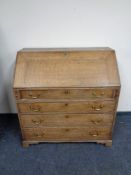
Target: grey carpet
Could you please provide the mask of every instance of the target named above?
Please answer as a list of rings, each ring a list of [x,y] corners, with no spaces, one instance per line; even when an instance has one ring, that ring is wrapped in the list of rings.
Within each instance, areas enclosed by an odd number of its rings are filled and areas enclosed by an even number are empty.
[[[18,121],[16,116],[10,115],[6,116],[4,115],[0,115],[0,175],[131,175],[131,113],[119,113],[117,116],[116,126],[115,127],[113,137],[113,145],[111,149],[107,147],[93,143],[66,143],[54,144],[45,143],[31,146],[25,149],[21,147],[21,139]]]

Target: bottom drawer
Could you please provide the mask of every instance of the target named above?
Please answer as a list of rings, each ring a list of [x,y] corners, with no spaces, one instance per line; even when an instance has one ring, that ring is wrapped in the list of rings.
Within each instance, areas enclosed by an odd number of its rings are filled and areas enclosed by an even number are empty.
[[[111,127],[75,127],[46,127],[42,128],[35,128],[23,129],[23,132],[24,140],[33,141],[83,141],[92,140],[107,139],[111,139]]]

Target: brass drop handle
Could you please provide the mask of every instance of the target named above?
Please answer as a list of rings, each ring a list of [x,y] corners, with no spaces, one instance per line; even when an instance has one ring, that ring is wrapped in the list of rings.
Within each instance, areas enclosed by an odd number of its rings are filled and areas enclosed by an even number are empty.
[[[30,91],[29,96],[30,97],[33,99],[36,99],[40,97],[40,94],[37,94],[35,97]]]
[[[32,119],[32,122],[36,125],[38,125],[42,123],[43,122],[40,118],[40,120],[36,120]]]
[[[104,105],[102,104],[98,106],[92,105],[92,109],[95,111],[99,111],[103,109]]]
[[[96,92],[92,92],[92,96],[93,96],[97,98],[98,98],[102,97],[105,93],[106,92],[101,92],[100,95],[97,95]]]
[[[97,124],[101,123],[102,122],[101,118],[100,120],[91,120],[92,123]]]
[[[35,133],[34,136],[40,138],[44,136],[46,134],[43,133],[39,134]]]
[[[30,111],[36,112],[40,112],[41,108],[40,106],[35,106],[37,107],[30,106]]]
[[[90,135],[94,137],[97,137],[99,135],[98,131],[93,131],[95,132],[89,132],[89,136]]]

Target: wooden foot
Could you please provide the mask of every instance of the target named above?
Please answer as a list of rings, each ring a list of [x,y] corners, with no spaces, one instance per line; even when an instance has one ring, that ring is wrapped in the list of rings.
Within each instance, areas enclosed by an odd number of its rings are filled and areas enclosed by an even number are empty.
[[[105,142],[101,141],[97,141],[97,144],[103,144],[104,146]]]
[[[23,148],[28,148],[29,147],[29,143],[24,141],[22,143]]]
[[[112,140],[105,140],[101,141],[97,141],[98,144],[102,144],[108,147],[111,147],[112,145]]]
[[[105,144],[105,146],[110,147],[112,147],[112,141],[107,141]]]

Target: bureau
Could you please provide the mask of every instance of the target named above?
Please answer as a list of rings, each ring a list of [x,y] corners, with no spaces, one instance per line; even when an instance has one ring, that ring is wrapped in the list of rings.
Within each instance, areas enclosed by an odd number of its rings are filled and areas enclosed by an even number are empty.
[[[13,89],[16,101],[18,112],[18,114],[21,130],[23,140],[22,141],[24,147],[27,147],[31,144],[42,142],[94,142],[104,144],[107,146],[112,146],[112,140],[113,130],[115,122],[116,112],[120,90],[120,82],[116,58],[114,50],[109,48],[82,48],[48,49],[37,49],[22,49],[17,54],[14,76]]]

